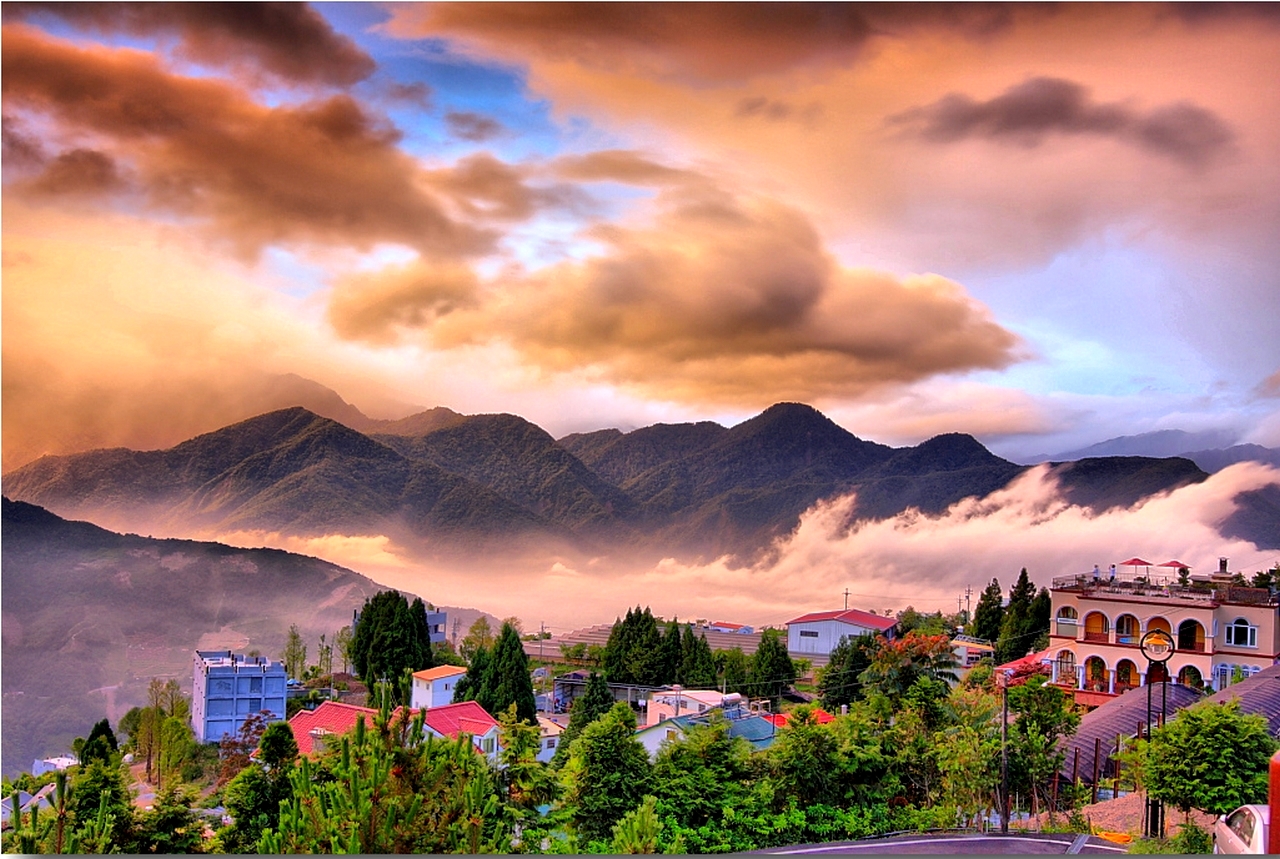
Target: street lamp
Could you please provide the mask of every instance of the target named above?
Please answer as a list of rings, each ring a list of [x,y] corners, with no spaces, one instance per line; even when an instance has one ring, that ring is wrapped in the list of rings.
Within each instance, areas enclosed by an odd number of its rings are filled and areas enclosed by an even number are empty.
[[[1161,667],[1163,676],[1161,718],[1162,725],[1167,712],[1168,662],[1176,652],[1176,644],[1170,632],[1158,628],[1148,630],[1140,640],[1140,649],[1147,662],[1147,715],[1146,719],[1148,742],[1151,736],[1152,712],[1152,669],[1155,664]],[[1149,838],[1162,837],[1164,828],[1163,801],[1151,798],[1148,794],[1146,798],[1146,812],[1144,822],[1145,836]]]

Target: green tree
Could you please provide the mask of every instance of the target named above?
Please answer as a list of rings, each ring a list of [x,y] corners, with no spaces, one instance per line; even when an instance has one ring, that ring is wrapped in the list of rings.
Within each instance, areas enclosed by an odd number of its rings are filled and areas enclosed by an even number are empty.
[[[501,765],[497,778],[503,801],[516,821],[527,821],[537,817],[537,807],[552,800],[556,791],[550,769],[537,760],[540,744],[540,732],[538,727],[519,718],[514,702],[497,716],[501,725],[501,750],[499,758]]]
[[[753,697],[768,697],[775,707],[784,692],[788,690],[796,678],[796,672],[786,648],[786,644],[779,629],[768,628],[764,630],[760,643],[752,660],[749,684]]]
[[[738,646],[721,652],[723,656],[722,677],[722,688],[729,693],[750,694],[750,660]]]
[[[172,786],[157,795],[151,809],[138,814],[133,852],[147,854],[186,854],[203,852],[203,837],[204,823],[192,808],[193,795]]]
[[[661,663],[660,670],[661,684],[665,685],[679,683],[688,685],[683,675],[683,643],[681,627],[674,618],[668,625],[666,631],[661,640]]]
[[[468,665],[466,674],[460,679],[455,687],[453,701],[458,702],[477,699],[490,684],[491,662],[489,650],[483,646],[472,654]]]
[[[818,688],[824,708],[832,712],[863,697],[861,675],[871,664],[872,654],[876,651],[878,635],[867,633],[856,637],[843,636],[832,652],[828,665],[822,669],[818,679]]]
[[[218,833],[219,847],[226,853],[255,853],[257,846],[264,830],[276,828],[278,824],[279,806],[281,798],[277,786],[266,774],[261,766],[253,765],[244,768],[228,782],[223,791],[223,802],[233,822]]]
[[[115,735],[111,728],[108,720],[104,718],[94,725],[78,754],[79,760],[83,763],[93,760],[100,760],[104,762],[110,762],[118,750],[118,743]]]
[[[665,682],[663,678],[663,662],[662,637],[658,630],[656,619],[648,607],[641,609],[637,607],[628,610],[626,617],[614,624],[603,653],[603,671],[609,682],[644,685],[661,685]]]
[[[1054,773],[1061,770],[1066,753],[1057,746],[1059,739],[1075,732],[1080,720],[1072,705],[1070,696],[1060,688],[1048,683],[1044,675],[1033,675],[1023,684],[1010,687],[1007,692],[1010,710],[1018,715],[1009,726],[1008,735],[1011,787],[1024,795],[1031,794],[1034,812],[1038,814],[1041,798],[1048,802],[1050,781]]]
[[[605,715],[586,727],[574,742],[568,760],[561,773],[563,803],[579,836],[587,841],[610,839],[614,826],[629,812],[637,807],[648,792],[651,775],[651,767],[647,752],[635,738],[636,719],[631,709],[626,703],[618,703]]]
[[[96,760],[79,769],[69,782],[68,806],[72,819],[83,823],[97,819],[104,808],[107,821],[106,839],[118,852],[132,852],[133,828],[134,824],[132,798],[126,783],[124,771],[119,763]]]
[[[478,651],[492,648],[494,641],[492,628],[486,615],[481,615],[470,626],[459,647],[459,651],[464,659],[471,660]]]
[[[791,799],[801,807],[817,804],[837,805],[844,799],[841,778],[843,761],[839,752],[839,743],[835,735],[813,719],[811,707],[801,707],[792,713],[786,727],[780,730],[768,753],[771,774],[776,790],[776,803],[783,807]]]
[[[421,599],[415,598],[412,604],[398,590],[381,591],[366,601],[357,622],[351,647],[355,671],[370,690],[383,679],[398,686],[407,673],[430,668],[434,664],[431,651],[425,605]]]
[[[1268,792],[1268,763],[1278,744],[1269,734],[1266,718],[1260,715],[1240,713],[1238,700],[1221,704],[1205,701],[1183,710],[1165,725],[1152,731],[1151,739],[1142,743],[1139,752],[1142,779],[1151,797],[1168,802],[1187,814],[1193,808],[1215,815],[1225,814],[1241,804],[1266,803]]]
[[[681,656],[680,681],[690,689],[713,688],[716,684],[716,669],[714,657],[704,634],[695,635],[691,626],[686,625],[684,629],[681,645]]]
[[[926,636],[912,631],[902,638],[890,640],[877,636],[870,664],[860,676],[864,689],[882,695],[896,706],[919,678],[925,677],[946,683],[958,682],[955,674],[956,662],[953,648],[947,636]]]
[[[307,652],[307,647],[296,624],[292,624],[289,629],[281,657],[289,677],[294,678],[301,678],[306,668]]]
[[[997,578],[993,578],[991,582],[980,596],[969,632],[975,637],[995,643],[1000,635],[1004,614],[1002,590]]]
[[[585,728],[610,711],[615,703],[614,699],[603,676],[595,672],[590,672],[582,694],[573,701],[569,723],[561,734],[551,764],[554,769],[560,769],[568,759],[572,744]]]
[[[750,746],[745,739],[730,737],[728,719],[714,717],[706,724],[693,724],[685,732],[662,743],[653,770],[653,789],[663,818],[674,820],[683,828],[694,829],[720,821],[725,809],[740,806],[748,790]]]
[[[514,704],[519,720],[536,725],[536,702],[527,657],[518,630],[509,623],[504,622],[493,651],[491,669],[486,673],[485,684],[476,699],[489,713],[501,713]]]
[[[299,750],[291,726],[286,722],[276,722],[268,725],[261,737],[258,748],[260,760],[267,766],[269,771],[280,771],[288,768],[297,757]]]
[[[334,635],[333,646],[339,658],[342,668],[342,673],[348,673],[348,669],[352,660],[352,650],[353,634],[350,626],[343,625]]]
[[[995,646],[995,658],[998,663],[1003,663],[1017,659],[1027,654],[1035,636],[1030,634],[1034,626],[1035,620],[1032,614],[1032,606],[1036,596],[1036,589],[1034,584],[1030,582],[1027,569],[1023,567],[1016,582],[1010,590],[1008,605],[1005,607],[999,633]]]

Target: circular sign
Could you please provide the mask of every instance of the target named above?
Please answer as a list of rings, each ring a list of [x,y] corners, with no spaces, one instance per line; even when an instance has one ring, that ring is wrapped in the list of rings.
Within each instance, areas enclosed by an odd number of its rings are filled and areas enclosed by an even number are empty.
[[[1145,633],[1140,640],[1140,650],[1149,661],[1162,664],[1168,661],[1176,651],[1176,644],[1171,634],[1163,629],[1152,629]]]

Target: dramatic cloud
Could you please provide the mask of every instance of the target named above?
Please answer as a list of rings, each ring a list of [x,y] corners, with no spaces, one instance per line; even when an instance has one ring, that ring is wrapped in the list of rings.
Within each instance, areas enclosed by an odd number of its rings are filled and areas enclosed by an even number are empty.
[[[375,68],[374,61],[349,38],[334,31],[321,15],[304,3],[230,3],[218,2],[24,3],[5,3],[3,10],[5,21],[57,17],[76,27],[104,33],[121,33],[136,37],[174,35],[180,40],[178,56],[201,63],[249,72],[264,71],[286,81],[346,86],[367,78]]]
[[[1194,167],[1204,166],[1222,153],[1235,138],[1231,130],[1212,112],[1188,103],[1165,106],[1142,115],[1122,105],[1093,103],[1089,98],[1087,88],[1071,81],[1041,77],[1026,81],[989,100],[981,101],[953,93],[931,105],[912,109],[891,117],[890,124],[906,125],[922,138],[939,144],[977,138],[1011,142],[1030,147],[1039,145],[1050,134],[1089,134],[1117,138]]]
[[[1017,17],[1040,17],[1047,10],[998,3],[910,4],[752,3],[728,5],[720,3],[464,3],[445,3],[425,5],[402,4],[392,7],[393,17],[384,30],[400,38],[443,37],[457,40],[476,52],[522,62],[535,58],[552,62],[571,60],[592,68],[702,84],[712,84],[854,61],[874,37],[897,38],[923,29],[980,40],[1010,28]]]
[[[843,268],[826,252],[813,226],[801,213],[768,199],[735,197],[705,183],[692,182],[660,191],[654,221],[641,226],[600,225],[584,236],[603,250],[582,261],[564,261],[525,274],[505,272],[479,296],[453,271],[442,277],[429,267],[390,270],[384,283],[370,276],[342,284],[330,306],[330,320],[341,334],[384,343],[407,325],[420,324],[435,347],[446,349],[498,341],[510,344],[531,364],[553,372],[582,372],[671,401],[710,401],[756,407],[780,400],[859,395],[881,386],[909,382],[937,374],[1005,366],[1015,359],[1016,338],[998,325],[956,284],[931,274],[900,279],[881,272]],[[641,160],[612,153],[566,165],[566,170],[604,177],[610,171],[641,180],[664,174]]]
[[[502,132],[502,126],[496,120],[478,113],[463,111],[451,111],[444,116],[452,136],[473,142],[481,142],[494,138]]]
[[[492,246],[491,234],[456,220],[444,212],[445,202],[425,189],[420,165],[397,147],[401,135],[345,94],[297,105],[265,107],[227,83],[169,74],[152,56],[135,51],[78,48],[11,25],[4,32],[3,87],[6,109],[30,111],[55,118],[70,134],[95,135],[133,161],[143,195],[153,206],[206,220],[248,252],[273,242],[322,242],[366,248],[378,242],[395,242],[436,254],[474,254]],[[435,175],[465,202],[473,194],[492,197],[496,185],[493,165],[478,163],[464,167],[464,176]],[[63,175],[61,189],[77,178],[101,185],[102,171]],[[498,210],[503,217],[512,216],[509,182]]]

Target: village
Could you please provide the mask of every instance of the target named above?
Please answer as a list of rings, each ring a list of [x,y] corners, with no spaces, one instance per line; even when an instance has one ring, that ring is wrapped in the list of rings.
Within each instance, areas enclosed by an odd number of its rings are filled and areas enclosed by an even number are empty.
[[[292,639],[281,659],[227,651],[194,651],[188,687],[168,680],[168,714],[185,718],[193,746],[214,750],[222,765],[218,787],[252,770],[268,735],[286,731],[287,756],[319,760],[339,752],[376,725],[415,723],[425,739],[467,746],[496,773],[535,764],[551,772],[563,769],[583,731],[615,709],[650,766],[710,731],[761,759],[785,749],[796,731],[843,731],[881,706],[885,728],[900,729],[908,712],[939,725],[958,718],[967,694],[1004,707],[986,725],[988,755],[997,753],[1001,766],[964,774],[940,759],[934,776],[945,781],[973,776],[981,785],[965,796],[955,783],[943,791],[949,830],[979,833],[1082,831],[1100,845],[1155,844],[1178,829],[1135,753],[1190,708],[1229,704],[1233,713],[1261,720],[1270,750],[1280,736],[1280,607],[1275,572],[1232,573],[1225,557],[1211,574],[1196,574],[1178,560],[1157,565],[1136,557],[1108,568],[1057,577],[1037,592],[1024,571],[1006,597],[994,581],[972,612],[926,615],[909,608],[893,616],[847,607],[814,611],[762,630],[731,621],[661,619],[637,606],[617,621],[550,636],[542,630],[522,637],[513,618],[497,634],[483,615],[461,640],[447,637],[448,615],[390,590],[380,594],[308,665],[304,647]],[[69,755],[34,762],[29,779],[44,778],[39,790],[5,792],[6,832],[34,810],[52,812],[58,800],[52,775],[80,770],[93,734]],[[136,777],[133,802],[142,814],[153,813],[165,767],[160,733],[120,722],[132,751],[124,761]],[[1268,845],[1266,805],[1244,807],[1227,818],[1185,808],[1183,826],[1250,850]],[[1033,730],[1054,743],[1035,760],[1023,750],[1011,789],[1007,758],[1010,733],[1023,737],[1047,711],[1058,715]],[[223,802],[204,814],[204,838],[237,828],[235,791],[209,791]],[[902,802],[933,803],[937,788],[901,783],[897,791]],[[239,774],[227,769],[228,749],[244,764]],[[169,781],[181,783],[188,769],[170,767]],[[546,816],[553,808],[549,789],[537,813]],[[1054,698],[1030,703],[1049,689]]]

